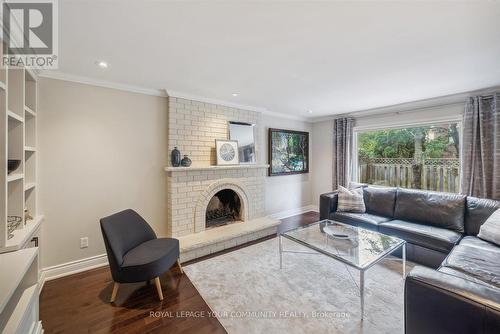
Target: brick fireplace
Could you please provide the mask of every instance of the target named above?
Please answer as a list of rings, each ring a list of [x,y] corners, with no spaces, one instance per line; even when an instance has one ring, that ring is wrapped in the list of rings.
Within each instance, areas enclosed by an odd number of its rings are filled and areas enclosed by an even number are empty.
[[[193,162],[192,167],[166,167],[167,177],[167,231],[169,236],[179,238],[181,245],[181,260],[185,261],[231,247],[275,233],[279,221],[265,216],[264,207],[265,181],[268,165],[260,163],[249,165],[225,166],[215,166],[215,139],[228,139],[228,121],[235,121],[252,123],[259,127],[261,116],[258,112],[233,108],[172,97],[169,97],[169,123],[168,146],[171,151],[175,146],[184,154],[189,155]],[[232,191],[237,195],[240,205],[238,218],[228,224],[207,228],[207,209],[212,198],[218,193],[225,190]],[[256,131],[256,149],[257,155],[263,144],[260,131]]]
[[[267,165],[249,165],[244,166],[220,167],[216,166],[210,167],[191,167],[187,168],[177,167],[171,167],[165,168],[168,174],[167,183],[169,197],[168,202],[168,232],[171,236],[178,237],[200,232],[206,230],[206,210],[211,199],[217,192],[226,189],[233,190],[239,197],[241,204],[241,221],[244,222],[264,216],[264,180],[267,170]]]

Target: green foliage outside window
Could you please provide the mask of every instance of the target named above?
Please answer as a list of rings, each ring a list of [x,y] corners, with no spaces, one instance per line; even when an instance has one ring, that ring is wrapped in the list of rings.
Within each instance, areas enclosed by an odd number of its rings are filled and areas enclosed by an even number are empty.
[[[434,126],[429,126],[408,128],[381,130],[360,133],[358,136],[358,152],[360,161],[376,158],[415,158],[419,155],[426,158],[458,158],[459,154],[459,135],[456,123]]]

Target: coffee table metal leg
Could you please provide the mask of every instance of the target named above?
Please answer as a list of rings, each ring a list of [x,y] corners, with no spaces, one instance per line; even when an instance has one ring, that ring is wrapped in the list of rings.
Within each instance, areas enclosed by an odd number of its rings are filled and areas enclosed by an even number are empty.
[[[406,242],[404,245],[403,243],[402,256],[403,262],[402,260],[403,266],[403,278],[407,277],[406,276]]]
[[[359,284],[360,291],[360,295],[361,313],[361,320],[365,319],[364,318],[364,271],[362,270],[360,270],[360,286]]]
[[[279,248],[280,264],[280,269],[282,269],[282,237],[283,236],[279,235]]]

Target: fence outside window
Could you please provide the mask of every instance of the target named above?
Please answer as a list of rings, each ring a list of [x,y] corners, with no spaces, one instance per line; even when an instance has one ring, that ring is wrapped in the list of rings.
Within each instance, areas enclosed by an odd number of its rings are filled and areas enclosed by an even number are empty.
[[[359,161],[358,168],[359,181],[363,183],[388,186],[429,190],[456,193],[458,193],[460,188],[460,160],[457,158],[427,158],[423,157],[421,164],[416,163],[414,159],[398,158],[367,158]]]

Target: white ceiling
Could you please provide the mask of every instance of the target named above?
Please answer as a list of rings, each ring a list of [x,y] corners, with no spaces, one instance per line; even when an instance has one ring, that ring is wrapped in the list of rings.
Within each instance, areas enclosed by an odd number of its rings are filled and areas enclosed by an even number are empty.
[[[163,89],[180,94],[220,100],[298,116],[315,117],[378,107],[500,85],[500,1],[453,2],[421,1],[318,2],[258,1],[250,2],[70,1],[59,1],[60,25],[60,71],[69,74],[148,88]],[[102,71],[95,64],[96,59],[108,61],[111,68]]]

